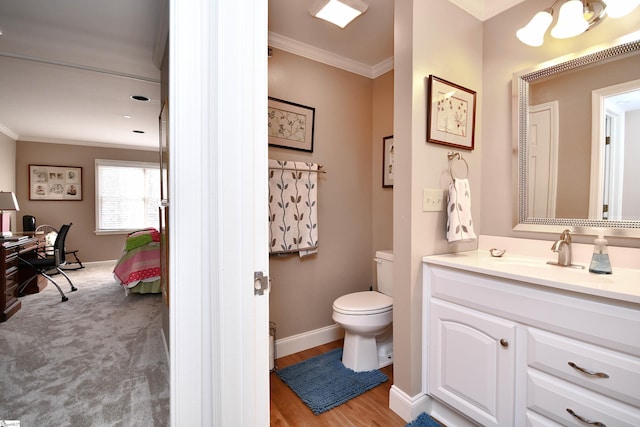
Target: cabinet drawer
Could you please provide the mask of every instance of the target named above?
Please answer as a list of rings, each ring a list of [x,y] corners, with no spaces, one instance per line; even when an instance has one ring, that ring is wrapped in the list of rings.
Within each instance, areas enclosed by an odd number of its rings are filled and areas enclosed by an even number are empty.
[[[527,411],[526,418],[526,427],[563,427],[562,425],[555,422],[532,411]]]
[[[538,413],[565,426],[583,427],[590,424],[586,421],[602,423],[596,425],[610,427],[635,427],[640,426],[640,409],[628,405],[551,376],[529,367],[527,378],[527,405],[529,409]],[[577,416],[582,417],[585,421],[580,421]],[[573,411],[575,416],[568,412]]]
[[[9,306],[15,298],[15,292],[18,285],[19,285],[18,280],[18,268],[13,268],[11,272],[8,271],[5,277],[5,284],[4,288],[5,298],[5,306]]]
[[[635,406],[640,406],[640,358],[630,356],[558,335],[535,329],[529,327],[528,338],[528,365],[551,374],[565,379],[590,389],[621,400]],[[589,374],[579,370],[580,367],[593,373]]]
[[[640,312],[637,305],[611,304],[607,300],[598,298],[583,298],[577,294],[566,292],[549,292],[540,287],[526,283],[470,273],[437,266],[431,266],[427,269],[425,278],[430,296],[449,301],[515,321],[605,347],[635,356],[640,357]]]

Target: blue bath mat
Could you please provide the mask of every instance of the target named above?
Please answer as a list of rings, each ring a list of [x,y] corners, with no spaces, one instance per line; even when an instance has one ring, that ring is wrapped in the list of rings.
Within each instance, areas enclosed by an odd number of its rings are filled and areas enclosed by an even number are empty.
[[[378,370],[363,372],[356,372],[345,367],[341,362],[342,347],[293,365],[289,366],[276,371],[276,373],[300,398],[317,416],[350,400],[388,380],[387,376]]]
[[[421,413],[415,420],[405,426],[408,427],[442,427],[441,424],[436,421],[430,416],[426,413]]]

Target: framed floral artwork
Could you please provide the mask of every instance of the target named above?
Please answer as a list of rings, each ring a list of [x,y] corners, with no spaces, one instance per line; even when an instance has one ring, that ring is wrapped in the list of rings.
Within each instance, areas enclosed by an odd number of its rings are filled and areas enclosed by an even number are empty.
[[[430,74],[428,84],[427,133],[427,141],[433,143],[469,150],[474,150],[475,113],[476,109],[476,92],[437,77]]]
[[[383,175],[382,184],[382,188],[392,188],[394,181],[394,141],[393,136],[388,136],[383,138],[383,170],[382,177]]]
[[[270,146],[279,147],[309,152],[313,152],[314,124],[315,108],[275,98],[268,97],[268,138]]]
[[[67,200],[78,201],[82,200],[82,167],[39,165],[29,165],[29,200]]]

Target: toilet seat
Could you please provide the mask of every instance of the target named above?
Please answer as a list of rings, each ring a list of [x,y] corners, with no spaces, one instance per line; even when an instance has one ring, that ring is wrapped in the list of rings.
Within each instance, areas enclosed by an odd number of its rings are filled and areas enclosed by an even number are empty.
[[[349,315],[370,315],[384,313],[392,310],[393,298],[379,292],[371,291],[365,291],[348,294],[340,297],[333,302],[333,310],[338,313]]]

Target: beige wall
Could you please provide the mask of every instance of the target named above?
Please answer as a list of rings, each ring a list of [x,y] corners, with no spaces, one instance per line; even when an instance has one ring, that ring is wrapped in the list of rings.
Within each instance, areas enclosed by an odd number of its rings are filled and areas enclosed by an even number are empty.
[[[622,213],[625,218],[636,220],[640,220],[640,184],[640,170],[636,162],[640,157],[640,110],[628,111],[625,116],[625,156],[624,175],[623,182],[628,185],[623,186],[623,200]]]
[[[16,169],[16,193],[20,207],[18,228],[22,230],[22,215],[34,215],[38,225],[48,224],[58,228],[64,223],[74,223],[67,238],[67,247],[80,250],[78,254],[82,262],[109,260],[114,260],[118,258],[122,249],[125,235],[95,235],[95,186],[94,159],[103,159],[159,162],[158,153],[154,151],[116,149],[85,146],[43,143],[20,141],[17,144],[15,165]],[[29,183],[28,178],[28,164],[83,167],[83,201],[30,201],[28,194]]]
[[[270,275],[273,281],[270,299],[270,320],[276,322],[278,339],[332,325],[332,302],[343,294],[368,289],[374,282],[372,256],[377,248],[373,246],[374,234],[377,243],[390,249],[391,222],[389,222],[391,209],[390,190],[382,190],[377,152],[381,151],[382,137],[391,134],[392,79],[387,74],[377,81],[275,49],[269,61],[269,96],[309,106],[315,109],[314,152],[310,153],[273,147],[269,147],[269,158],[275,159],[317,162],[323,164],[327,173],[319,175],[318,195],[319,213],[319,254],[301,259],[298,255],[270,258]],[[373,210],[378,212],[376,219],[379,232],[373,233]],[[374,98],[380,105],[373,109]]]
[[[469,164],[469,180],[471,185],[472,211],[476,232],[481,231],[480,222],[481,154],[485,140],[482,134],[482,101],[484,93],[482,89],[482,23],[446,0],[420,1],[395,1],[395,45],[394,60],[395,66],[394,131],[396,147],[396,171],[394,192],[393,235],[394,263],[394,384],[411,397],[416,395],[421,391],[422,351],[422,257],[431,254],[474,249],[476,243],[450,246],[445,238],[446,212],[422,212],[422,188],[446,189],[449,183],[448,170],[447,147],[426,142],[426,105],[427,77],[432,74],[478,92],[475,137],[475,150],[461,152]]]
[[[15,192],[16,187],[15,178],[15,168],[16,142],[11,138],[0,131],[0,191],[11,191]],[[21,226],[17,224],[17,218],[21,218],[20,212],[13,212],[11,220],[11,231],[18,231]],[[17,202],[20,206],[20,201]]]
[[[481,200],[482,210],[482,234],[551,240],[558,236],[552,234],[519,232],[513,231],[512,208],[512,165],[511,82],[513,73],[571,53],[583,51],[592,46],[612,41],[619,37],[638,31],[640,19],[640,8],[636,8],[631,14],[624,18],[616,19],[607,18],[595,28],[577,37],[561,40],[552,38],[547,34],[543,46],[536,48],[524,45],[515,38],[515,31],[526,23],[540,8],[540,2],[536,0],[528,0],[485,22],[484,29],[483,103],[483,140],[482,163],[483,167]],[[640,247],[640,239],[608,238],[609,244],[632,247]],[[574,241],[591,244],[594,236],[575,236]]]
[[[373,98],[372,115],[373,119],[372,162],[372,206],[371,210],[372,220],[372,256],[375,256],[375,251],[380,250],[393,249],[393,188],[382,188],[383,137],[393,136],[393,86],[394,72],[391,71],[373,80]],[[377,286],[376,273],[376,265],[372,264],[372,274],[374,286]]]

